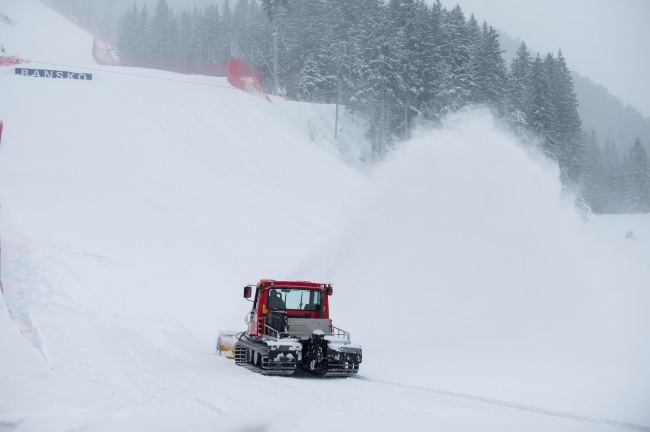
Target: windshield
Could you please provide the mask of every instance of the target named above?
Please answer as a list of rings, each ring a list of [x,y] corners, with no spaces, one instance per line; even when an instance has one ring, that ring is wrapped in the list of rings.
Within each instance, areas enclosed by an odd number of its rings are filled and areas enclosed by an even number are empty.
[[[321,291],[298,289],[278,288],[276,289],[271,289],[269,295],[268,308],[273,309],[300,310],[319,310],[321,303]]]

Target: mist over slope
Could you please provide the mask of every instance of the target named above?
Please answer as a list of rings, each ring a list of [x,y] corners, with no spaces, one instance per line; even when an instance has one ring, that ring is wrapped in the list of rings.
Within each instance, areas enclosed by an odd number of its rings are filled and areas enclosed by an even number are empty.
[[[647,243],[650,223],[639,218],[636,243],[603,238],[609,219],[595,230],[562,197],[556,169],[518,145],[485,111],[450,116],[442,130],[423,132],[372,169],[350,162],[368,154],[362,126],[344,115],[339,142],[332,140],[333,106],[262,100],[230,88],[224,80],[135,69],[94,67],[92,83],[15,76],[12,68],[0,68],[0,114],[6,125],[0,150],[0,225],[4,298],[0,304],[0,389],[0,423],[16,430],[190,430],[241,429],[280,431],[289,427],[319,431],[346,428],[426,430],[605,431],[647,428],[650,373]],[[242,330],[250,303],[241,298],[241,286],[263,277],[306,279],[334,283],[333,324],[348,331],[365,348],[360,380],[288,379],[256,375],[215,354],[214,344],[218,329]],[[19,24],[40,30],[28,11],[43,6],[34,0],[13,1]],[[49,22],[62,51],[78,49],[64,37],[65,19]],[[17,55],[36,58],[40,48],[25,46]],[[627,220],[614,228],[620,240],[631,223]],[[311,121],[320,131],[313,142],[307,129]],[[3,41],[13,29],[0,27]]]
[[[557,169],[534,152],[521,147],[512,136],[500,130],[488,112],[463,113],[448,118],[442,131],[425,131],[388,157],[375,171],[369,199],[358,206],[351,224],[324,255],[318,255],[313,264],[327,262],[322,276],[355,289],[332,301],[346,312],[342,316],[368,315],[373,318],[355,321],[367,355],[363,368],[368,374],[394,379],[398,377],[413,384],[445,386],[502,397],[515,392],[519,401],[557,407],[570,404],[573,409],[631,411],[645,419],[644,406],[650,400],[647,385],[650,348],[646,335],[650,317],[647,264],[635,249],[597,239],[573,206],[571,197],[563,197]],[[547,399],[552,394],[563,396],[552,401]],[[517,390],[519,381],[528,383]]]
[[[602,147],[606,141],[612,141],[616,143],[620,155],[628,151],[637,136],[645,146],[650,145],[650,118],[644,116],[636,109],[629,105],[625,105],[605,88],[592,82],[589,78],[573,73],[576,94],[580,101],[579,112],[580,116],[583,121],[583,128],[588,132],[595,131]]]
[[[579,102],[578,110],[582,123],[582,128],[589,133],[594,129],[600,141],[601,149],[606,140],[615,141],[619,152],[628,151],[637,136],[646,146],[650,144],[650,118],[646,117],[635,107],[624,103],[617,97],[611,94],[609,89],[595,82],[590,78],[574,71],[570,74],[574,83],[574,90]],[[501,47],[504,51],[503,55],[509,68],[516,53],[522,42],[520,38],[514,39],[502,30],[499,34]],[[534,47],[528,46],[535,54]]]

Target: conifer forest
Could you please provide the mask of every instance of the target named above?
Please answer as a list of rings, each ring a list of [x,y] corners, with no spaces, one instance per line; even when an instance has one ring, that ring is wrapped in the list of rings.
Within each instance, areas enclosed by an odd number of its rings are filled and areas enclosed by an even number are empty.
[[[646,145],[637,138],[634,143],[603,142],[593,131],[583,131],[568,61],[561,53],[532,53],[523,41],[510,65],[504,60],[498,32],[486,22],[480,22],[472,15],[467,16],[459,5],[448,10],[440,1],[401,0],[242,0],[188,10],[175,10],[164,0],[159,0],[152,11],[144,4],[133,3],[124,14],[115,18],[116,49],[122,65],[157,68],[192,74],[216,73],[218,65],[227,65],[231,57],[240,59],[261,72],[267,92],[294,100],[341,105],[365,121],[374,159],[379,160],[388,152],[410,137],[415,127],[422,124],[437,125],[446,114],[470,107],[485,107],[524,142],[533,143],[549,158],[558,163],[563,186],[577,197],[577,204],[598,213],[641,213],[650,211],[650,167]],[[619,147],[630,151],[619,152]]]

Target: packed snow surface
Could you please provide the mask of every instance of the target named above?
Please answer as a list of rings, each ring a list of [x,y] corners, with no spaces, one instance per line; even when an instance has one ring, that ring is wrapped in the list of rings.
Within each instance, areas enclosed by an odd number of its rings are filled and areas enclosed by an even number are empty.
[[[259,98],[231,88],[225,79],[92,65],[92,38],[36,0],[2,0],[0,11],[18,23],[14,28],[0,23],[0,41],[9,53],[31,60],[30,66],[93,73],[92,82],[16,76],[13,67],[0,68],[0,117],[5,125],[0,146],[0,192],[1,278],[5,296],[0,301],[0,429],[24,431],[261,430],[311,429],[318,432],[351,427],[381,431],[404,430],[593,431],[650,430],[650,215],[587,216],[579,214],[561,189],[556,168],[499,127],[487,111],[471,111],[449,117],[441,129],[425,130],[377,164],[362,163],[371,156],[359,119],[346,113],[341,120],[338,140],[333,139],[334,107]],[[322,379],[263,377],[237,366],[214,351],[219,329],[242,329],[250,304],[241,297],[243,286],[262,278],[315,280],[334,283],[331,312],[335,325],[348,331],[365,352],[359,379]]]

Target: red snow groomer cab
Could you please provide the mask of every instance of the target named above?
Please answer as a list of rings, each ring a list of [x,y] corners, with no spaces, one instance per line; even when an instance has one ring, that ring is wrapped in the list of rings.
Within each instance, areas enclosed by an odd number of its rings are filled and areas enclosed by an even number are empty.
[[[254,303],[246,321],[249,326],[247,331],[239,335],[235,347],[235,361],[239,365],[266,375],[290,375],[300,372],[329,377],[345,377],[357,374],[362,358],[362,348],[351,343],[349,333],[333,326],[329,316],[329,296],[333,294],[332,284],[298,281],[281,281],[264,279],[255,285],[249,285],[244,288],[244,297]]]

